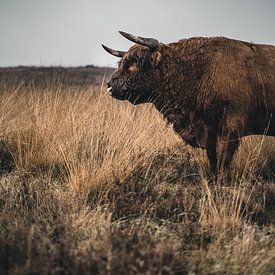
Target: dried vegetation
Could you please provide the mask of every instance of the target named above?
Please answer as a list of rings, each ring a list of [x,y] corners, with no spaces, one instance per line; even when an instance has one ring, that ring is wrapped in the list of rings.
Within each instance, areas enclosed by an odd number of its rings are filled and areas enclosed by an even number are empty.
[[[270,274],[275,272],[275,145],[273,138],[250,137],[245,139],[234,161],[232,183],[212,183],[207,180],[207,159],[203,151],[194,149],[184,144],[156,111],[149,105],[135,107],[127,103],[115,101],[107,96],[99,85],[79,88],[65,86],[61,83],[39,87],[34,85],[12,86],[1,83],[0,116],[0,162],[1,166],[0,189],[0,270],[5,274],[131,274],[137,273],[158,274]]]

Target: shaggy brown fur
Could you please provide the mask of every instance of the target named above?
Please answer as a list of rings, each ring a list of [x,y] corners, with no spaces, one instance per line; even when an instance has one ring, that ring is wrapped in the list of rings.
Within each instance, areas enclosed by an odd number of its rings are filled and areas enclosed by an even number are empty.
[[[152,102],[168,121],[172,123],[175,130],[186,142],[193,146],[206,149],[210,164],[211,170],[214,174],[228,168],[235,152],[239,145],[240,138],[247,135],[260,134],[275,136],[275,46],[254,44],[222,37],[214,38],[199,38],[184,39],[178,42],[169,44],[160,44],[158,48],[152,49],[138,45],[131,47],[121,60],[118,68],[108,85],[112,88],[112,96],[118,99],[127,99],[134,104]]]

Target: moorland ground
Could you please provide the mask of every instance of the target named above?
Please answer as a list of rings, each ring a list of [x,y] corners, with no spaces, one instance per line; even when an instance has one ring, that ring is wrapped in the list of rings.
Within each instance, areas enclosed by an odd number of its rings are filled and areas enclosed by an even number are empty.
[[[98,81],[88,82],[84,85],[71,81],[72,77],[61,79],[50,73],[46,81],[32,81],[30,76],[20,78],[17,73],[16,81],[9,75],[3,73],[0,83],[0,261],[0,269],[3,274],[133,274],[137,273],[158,274],[275,274],[275,143],[272,137],[250,137],[243,139],[241,147],[234,159],[231,183],[220,182],[210,183],[207,176],[209,172],[206,154],[183,143],[152,105],[133,106],[129,103],[114,100],[107,95],[103,86]]]

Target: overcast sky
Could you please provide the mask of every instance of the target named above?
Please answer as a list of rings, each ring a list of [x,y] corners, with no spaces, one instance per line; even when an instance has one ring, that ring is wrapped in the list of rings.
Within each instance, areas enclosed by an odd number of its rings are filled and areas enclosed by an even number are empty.
[[[225,36],[260,43],[275,44],[275,0],[156,0],[138,0],[134,1],[126,0],[39,0],[0,0],[0,66],[31,65],[56,65],[71,66],[92,64],[102,66],[115,66],[117,59],[109,55],[101,48],[101,43],[120,50],[127,50],[131,43],[116,32],[120,30],[147,37],[156,37],[159,41],[167,43],[194,36]]]

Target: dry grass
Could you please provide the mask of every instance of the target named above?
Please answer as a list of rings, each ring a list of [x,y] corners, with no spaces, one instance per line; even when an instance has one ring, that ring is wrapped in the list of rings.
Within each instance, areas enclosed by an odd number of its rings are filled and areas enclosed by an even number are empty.
[[[205,175],[206,156],[203,152],[184,145],[162,118],[150,105],[134,107],[128,103],[112,100],[97,86],[82,89],[72,88],[59,85],[38,88],[34,86],[12,88],[1,83],[0,107],[1,137],[0,220],[0,269],[5,274],[32,274],[37,272],[43,274],[127,274],[140,273],[155,274],[184,273],[198,274],[270,274],[275,272],[275,218],[274,207],[275,193],[274,180],[275,146],[272,138],[246,138],[235,159],[233,171],[234,177],[230,185],[209,183]]]

